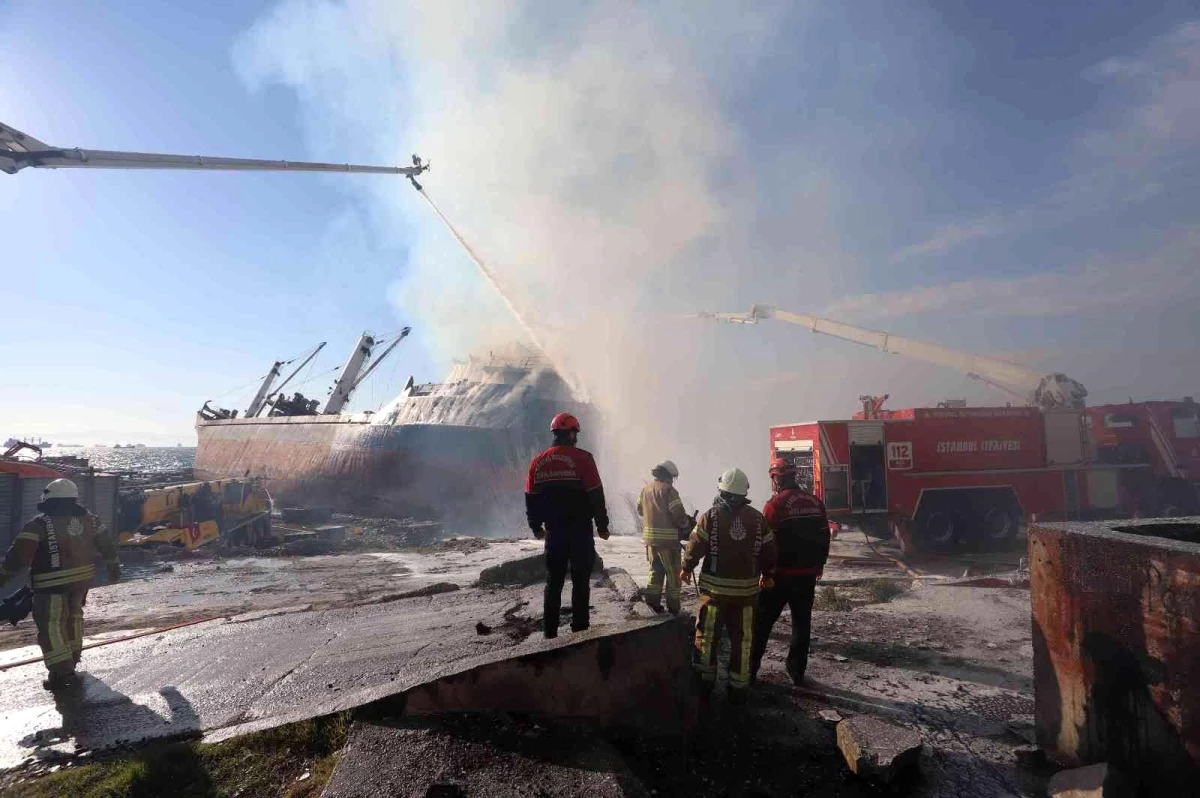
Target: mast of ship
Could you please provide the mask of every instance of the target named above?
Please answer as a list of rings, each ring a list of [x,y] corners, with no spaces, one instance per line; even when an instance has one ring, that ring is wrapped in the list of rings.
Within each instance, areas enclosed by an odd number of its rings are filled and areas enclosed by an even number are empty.
[[[334,385],[330,396],[321,412],[325,414],[338,414],[348,402],[356,384],[357,377],[367,359],[371,353],[376,343],[374,336],[364,332],[342,369]]]
[[[276,361],[269,372],[264,379],[258,391],[247,408],[245,413],[245,417],[252,418],[256,416],[261,409],[272,384],[279,375],[283,362],[281,361]]]

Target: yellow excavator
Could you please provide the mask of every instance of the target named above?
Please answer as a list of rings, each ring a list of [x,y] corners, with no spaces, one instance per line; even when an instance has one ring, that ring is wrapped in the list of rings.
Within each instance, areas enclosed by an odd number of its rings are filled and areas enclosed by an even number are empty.
[[[123,491],[120,498],[119,521],[121,546],[174,545],[190,550],[218,540],[232,545],[265,546],[281,541],[271,530],[271,500],[260,479],[236,478],[232,479],[192,482],[159,487]]]

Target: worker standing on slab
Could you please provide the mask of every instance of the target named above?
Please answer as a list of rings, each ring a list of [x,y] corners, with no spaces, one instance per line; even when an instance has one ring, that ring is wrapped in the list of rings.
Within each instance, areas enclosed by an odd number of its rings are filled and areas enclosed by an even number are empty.
[[[760,591],[752,657],[752,682],[756,678],[771,630],[786,605],[791,611],[792,635],[785,668],[795,685],[801,684],[805,673],[810,642],[811,616],[816,586],[828,557],[830,545],[830,529],[826,508],[820,499],[798,486],[796,469],[783,458],[775,458],[769,467],[775,496],[764,506],[764,515],[775,533],[778,555],[774,586]]]
[[[703,562],[698,584],[701,595],[696,627],[693,665],[703,685],[711,689],[716,680],[718,643],[723,631],[728,630],[731,646],[729,673],[731,701],[742,701],[750,681],[752,644],[756,604],[760,587],[770,587],[777,556],[774,535],[765,517],[749,505],[747,476],[739,469],[735,468],[723,472],[718,483],[719,492],[711,509],[699,518],[684,551],[680,579],[691,584],[693,569]]]
[[[643,594],[645,602],[658,613],[663,612],[662,597],[665,582],[667,610],[674,614],[679,612],[681,585],[679,574],[681,567],[680,539],[685,539],[694,525],[693,519],[687,515],[678,491],[673,487],[673,480],[679,476],[679,470],[672,461],[666,460],[652,468],[652,480],[645,485],[637,501],[636,510],[642,519],[643,535],[650,569],[647,587]]]
[[[560,413],[551,422],[554,445],[532,458],[526,484],[527,521],[536,538],[545,540],[545,553],[548,575],[544,598],[544,634],[547,639],[557,637],[562,591],[568,570],[572,581],[572,631],[582,631],[589,627],[590,575],[595,556],[593,520],[602,541],[610,538],[609,523],[602,484],[594,458],[590,453],[576,445],[581,426],[572,414]]]
[[[57,479],[47,485],[37,506],[40,513],[24,525],[11,546],[0,568],[0,584],[26,568],[30,568],[34,619],[37,629],[37,638],[49,676],[42,684],[52,691],[75,683],[75,669],[81,657],[83,632],[83,609],[88,591],[94,582],[96,553],[101,554],[107,567],[109,584],[120,580],[120,569],[116,546],[101,520],[78,503],[78,489],[71,480]]]

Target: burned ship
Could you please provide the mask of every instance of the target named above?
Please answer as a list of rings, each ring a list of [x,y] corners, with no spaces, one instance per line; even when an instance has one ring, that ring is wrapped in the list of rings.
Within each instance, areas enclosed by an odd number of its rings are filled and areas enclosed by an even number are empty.
[[[519,531],[525,474],[530,457],[548,444],[550,418],[563,410],[577,414],[586,425],[596,417],[590,406],[575,399],[568,384],[541,353],[517,344],[457,361],[443,383],[418,384],[410,376],[400,395],[375,411],[343,412],[355,390],[409,332],[407,327],[376,357],[372,356],[384,342],[367,333],[360,338],[323,404],[297,393],[289,397],[282,390],[308,360],[273,391],[282,363],[276,362],[243,415],[205,404],[197,416],[196,477],[202,479],[242,476],[263,477],[277,507],[290,504],[325,505],[353,514],[432,518],[460,525],[496,525],[498,533]]]

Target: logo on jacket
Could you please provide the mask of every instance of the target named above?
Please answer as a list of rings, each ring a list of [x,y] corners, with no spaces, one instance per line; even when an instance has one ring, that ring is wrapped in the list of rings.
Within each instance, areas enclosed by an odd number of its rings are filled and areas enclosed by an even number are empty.
[[[745,539],[747,534],[747,530],[740,517],[735,517],[730,528],[730,537],[735,541],[740,541]]]
[[[78,538],[82,536],[84,531],[84,527],[82,521],[77,517],[72,517],[68,524],[67,533],[71,538]]]

